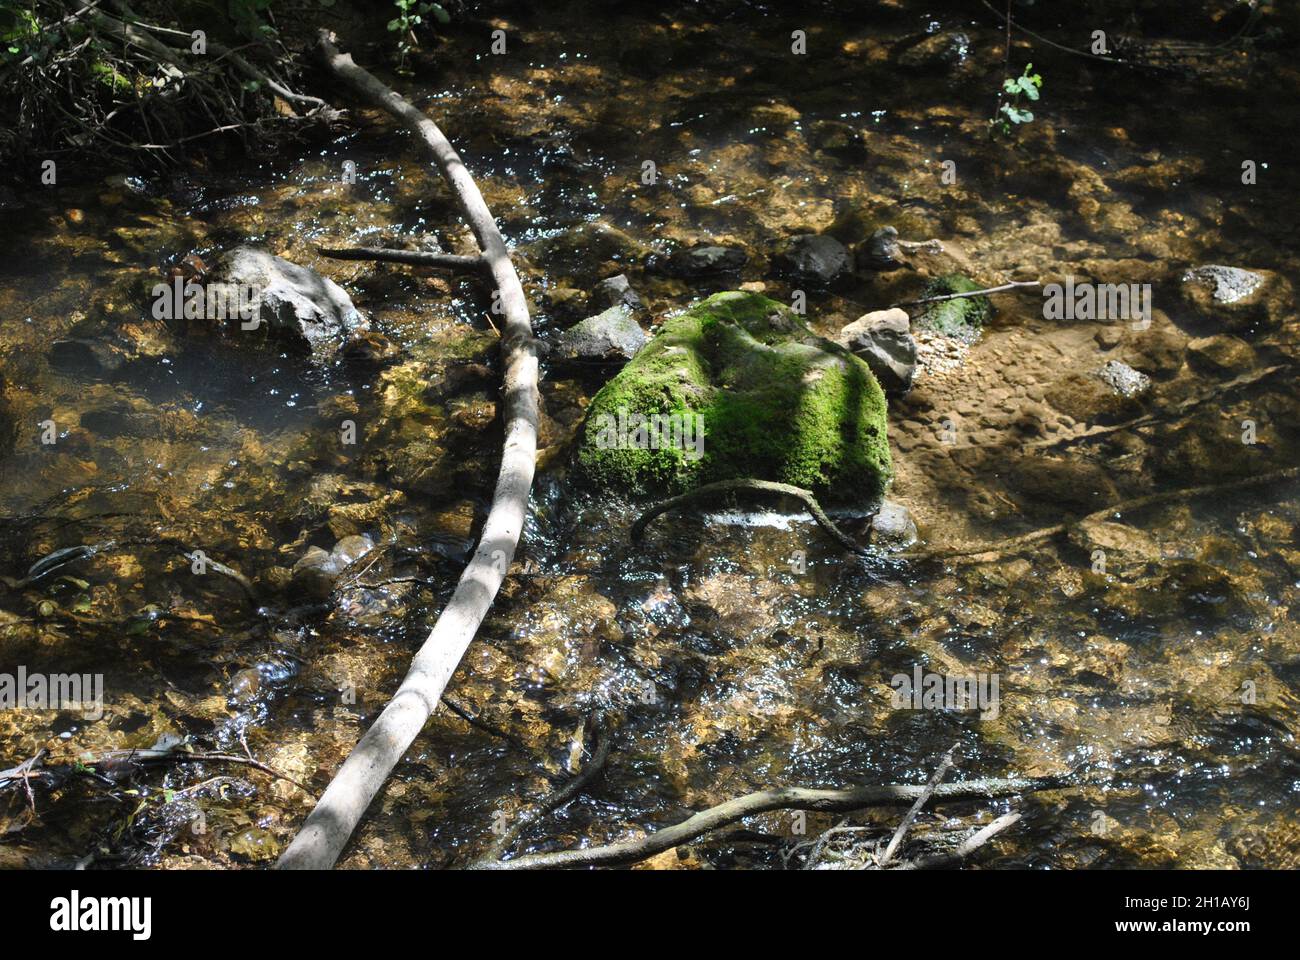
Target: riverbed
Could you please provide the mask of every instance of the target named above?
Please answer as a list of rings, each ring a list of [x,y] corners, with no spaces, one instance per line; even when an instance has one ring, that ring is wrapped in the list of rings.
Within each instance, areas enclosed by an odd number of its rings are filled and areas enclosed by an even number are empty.
[[[500,14],[508,53],[493,56],[481,31],[456,25],[393,83],[441,124],[475,175],[512,248],[544,342],[594,311],[596,283],[623,273],[648,305],[647,330],[714,291],[742,286],[788,303],[797,287],[773,265],[790,236],[824,232],[855,248],[886,224],[910,241],[940,240],[943,251],[806,292],[808,324],[827,337],[866,312],[920,296],[928,278],[958,269],[982,284],[1072,278],[1151,285],[1151,322],[1048,318],[1038,291],[994,295],[995,314],[972,343],[923,338],[915,387],[889,404],[895,499],[915,517],[921,542],[911,555],[847,556],[806,515],[747,500],[662,517],[638,545],[627,534],[643,505],[582,485],[570,467],[574,438],[601,378],[543,363],[541,450],[528,527],[511,576],[447,692],[459,710],[437,712],[368,813],[342,867],[457,867],[487,850],[502,823],[584,764],[598,717],[616,742],[601,780],[524,835],[520,851],[615,840],[673,823],[706,806],[767,786],[922,783],[956,743],[954,778],[1064,776],[1071,788],[948,810],[975,824],[1016,808],[1024,819],[979,853],[979,867],[1295,867],[1299,862],[1300,488],[1240,482],[1298,464],[1297,321],[1293,302],[1252,328],[1230,332],[1183,295],[1185,271],[1215,263],[1295,277],[1294,176],[1265,86],[1296,81],[1265,52],[1151,75],[1016,40],[1009,61],[1045,77],[1036,119],[1007,137],[989,135],[1006,56],[1000,23],[949,5],[884,4],[867,19],[831,3],[802,18],[754,3],[655,14],[569,1],[536,16]],[[37,754],[71,760],[188,736],[198,750],[251,755],[293,781],[230,765],[184,763],[148,773],[133,796],[72,783],[32,815],[19,794],[1,812],[0,865],[267,866],[285,846],[340,762],[384,704],[454,586],[490,502],[501,435],[490,296],[471,277],[322,258],[317,246],[375,243],[475,252],[438,177],[385,116],[355,107],[347,130],[264,162],[215,162],[158,178],[107,172],[21,199],[0,242],[0,378],[12,440],[0,477],[0,570],[15,579],[57,549],[92,544],[97,552],[33,583],[0,588],[0,667],[104,674],[105,717],[91,722],[75,711],[0,710],[0,768]],[[391,356],[322,363],[213,329],[152,319],[145,291],[187,257],[209,259],[237,244],[253,242],[337,280],[394,349]],[[655,867],[782,867],[782,851],[840,819],[772,813]],[[998,678],[996,710],[913,709],[896,703],[894,678],[922,673]],[[293,569],[311,547],[330,548],[363,537],[367,553],[321,598],[292,592]],[[737,276],[682,279],[656,266],[672,250],[702,244],[739,247],[748,257]],[[943,558],[1145,496],[1217,487],[1105,516],[1026,548]],[[1115,360],[1149,379],[1141,396],[1116,398],[1094,375]],[[177,542],[239,570],[258,587],[253,603],[229,577],[196,572]]]

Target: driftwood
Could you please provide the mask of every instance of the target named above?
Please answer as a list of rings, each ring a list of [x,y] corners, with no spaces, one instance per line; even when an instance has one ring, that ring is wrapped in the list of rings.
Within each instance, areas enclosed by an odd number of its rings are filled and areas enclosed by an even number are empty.
[[[686,820],[642,837],[602,846],[521,856],[513,860],[477,862],[475,868],[509,870],[614,866],[634,863],[683,844],[726,825],[757,814],[785,809],[843,812],[883,806],[910,806],[927,793],[933,803],[999,798],[1070,786],[1064,777],[975,780],[949,784],[895,785],[833,789],[787,787],[756,792],[730,800],[696,814]]]
[[[835,525],[825,513],[811,491],[794,485],[746,478],[741,478],[705,484],[654,505],[644,512],[633,524],[630,530],[630,538],[634,543],[641,539],[648,524],[663,513],[699,499],[741,491],[754,492],[788,496],[798,500],[807,508],[817,523],[846,550],[862,556],[868,552]]]
[[[535,466],[538,407],[538,364],[525,294],[496,223],[462,160],[434,121],[338,50],[330,33],[322,30],[319,46],[328,71],[367,101],[386,110],[414,134],[444,176],[490,268],[505,315],[501,349],[504,377],[505,443],[494,497],[476,550],[453,595],[418,653],[397,692],[345,761],[277,865],[281,868],[328,868],[334,864],[371,801],[431,715],[502,584],[522,532]]]

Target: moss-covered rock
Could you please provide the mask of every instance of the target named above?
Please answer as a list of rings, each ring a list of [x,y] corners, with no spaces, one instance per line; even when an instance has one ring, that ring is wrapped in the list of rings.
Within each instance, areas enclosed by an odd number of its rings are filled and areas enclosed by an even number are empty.
[[[966,338],[972,337],[983,325],[991,314],[991,304],[987,296],[979,296],[954,299],[930,304],[923,315],[916,322],[916,326],[948,336]],[[980,285],[962,274],[952,273],[934,279],[926,287],[922,297],[928,297],[970,292],[981,289]]]
[[[866,364],[839,346],[814,335],[787,307],[757,294],[730,292],[717,294],[664,324],[660,332],[592,401],[581,433],[578,461],[582,474],[600,485],[635,493],[675,493],[712,481],[743,477],[789,483],[812,489],[832,501],[866,503],[882,495],[891,472],[884,394]]]

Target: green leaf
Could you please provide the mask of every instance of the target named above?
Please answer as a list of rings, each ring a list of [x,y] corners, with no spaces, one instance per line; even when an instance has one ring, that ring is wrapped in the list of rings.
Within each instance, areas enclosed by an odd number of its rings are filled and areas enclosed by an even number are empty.
[[[388,22],[387,27],[388,31],[396,32],[402,29],[402,23],[400,18],[394,18]]]
[[[1010,104],[1004,104],[1001,109],[1004,114],[1009,118],[1011,122],[1018,124],[1029,122],[1033,120],[1034,116],[1032,112],[1026,110],[1022,110]]]
[[[1030,100],[1037,101],[1040,96],[1037,88],[1029,78],[1021,77],[1018,82],[1019,90],[1029,97]]]
[[[440,4],[434,3],[429,6],[432,14],[439,23],[445,25],[450,23],[451,17],[447,10]]]

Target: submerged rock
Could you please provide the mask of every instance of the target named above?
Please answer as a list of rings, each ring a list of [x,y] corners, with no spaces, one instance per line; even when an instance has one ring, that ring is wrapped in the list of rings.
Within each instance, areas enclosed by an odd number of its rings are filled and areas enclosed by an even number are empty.
[[[1206,265],[1187,270],[1182,277],[1182,293],[1189,304],[1226,331],[1237,333],[1273,328],[1279,325],[1288,310],[1294,310],[1290,284],[1280,276],[1268,270],[1251,270],[1221,265]]]
[[[1126,398],[1135,397],[1145,392],[1150,386],[1150,378],[1118,360],[1109,360],[1097,372],[1097,376],[1117,393]]]
[[[794,237],[778,255],[776,261],[780,269],[796,278],[824,285],[830,283],[851,269],[850,251],[838,240],[828,235],[809,234]]]
[[[863,246],[858,249],[857,264],[860,269],[874,271],[890,271],[901,267],[903,263],[897,229],[892,226],[885,226],[874,231]]]
[[[969,54],[971,43],[969,37],[965,33],[958,31],[946,31],[928,36],[906,47],[899,55],[898,62],[901,66],[911,69],[935,72],[942,72],[964,64]]]
[[[646,344],[646,336],[632,316],[631,308],[618,303],[597,315],[582,321],[562,334],[551,355],[551,360],[602,363],[626,363]]]
[[[1256,362],[1255,351],[1250,345],[1237,337],[1223,335],[1194,339],[1187,345],[1187,357],[1192,366],[1202,371],[1218,375],[1238,375],[1252,368]]]
[[[330,596],[339,577],[347,568],[374,549],[374,542],[368,535],[346,535],[328,552],[318,546],[311,546],[293,567],[291,584],[294,589],[321,600]]]
[[[926,329],[948,336],[972,340],[993,312],[988,296],[972,296],[939,301],[929,304],[916,322],[919,328]],[[922,296],[929,297],[971,292],[982,288],[963,274],[953,273],[936,278],[927,285]]]
[[[787,307],[755,293],[727,292],[716,295],[665,323],[659,334],[592,399],[580,438],[578,468],[593,482],[631,492],[675,492],[713,481],[739,477],[785,482],[813,489],[838,501],[870,502],[882,495],[891,472],[883,393],[867,364],[839,346],[814,335]]]
[[[886,392],[894,394],[904,393],[911,388],[917,365],[917,344],[910,332],[910,319],[904,310],[895,308],[867,314],[842,329],[836,340],[866,362]]]
[[[262,324],[273,332],[310,348],[314,354],[332,354],[349,334],[367,329],[367,323],[344,290],[331,280],[311,270],[255,247],[241,246],[223,255],[209,278],[210,282],[246,285],[255,288],[254,309]]]
[[[737,273],[748,261],[748,255],[741,248],[709,245],[702,245],[676,251],[666,260],[665,269],[669,274],[679,277],[689,279],[731,274]]]
[[[400,355],[399,347],[387,338],[373,331],[366,330],[351,336],[342,346],[341,353],[344,359],[350,363],[361,365],[379,366],[395,359]]]

